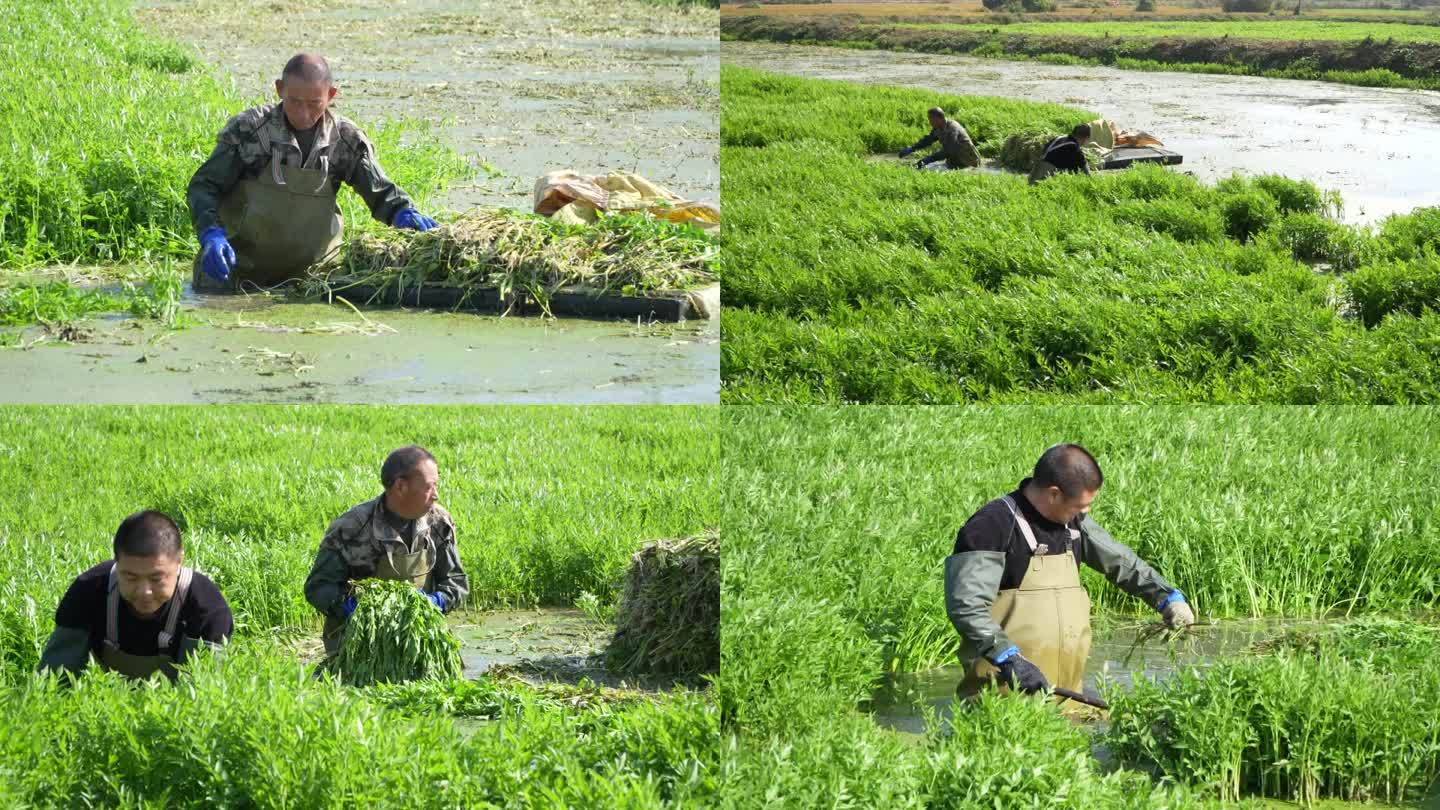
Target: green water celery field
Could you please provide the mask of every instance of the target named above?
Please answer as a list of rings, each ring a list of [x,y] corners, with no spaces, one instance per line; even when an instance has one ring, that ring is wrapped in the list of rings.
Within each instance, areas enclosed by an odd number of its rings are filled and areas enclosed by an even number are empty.
[[[1440,473],[1427,459],[1440,433],[1440,413],[1424,408],[1051,407],[977,406],[967,408],[727,409],[723,524],[731,537],[723,568],[721,712],[736,804],[782,795],[790,806],[991,807],[995,793],[1010,797],[1000,806],[1175,807],[1255,796],[1416,799],[1440,772],[1440,713],[1434,710],[1435,609],[1440,608],[1440,506],[1433,497]],[[1107,478],[1092,512],[1099,522],[1184,590],[1203,620],[1249,617],[1335,617],[1346,630],[1284,637],[1255,652],[1161,685],[1110,691],[1114,729],[1107,741],[1118,763],[1179,784],[1158,789],[1129,769],[1102,777],[1086,754],[1085,737],[1046,706],[1018,699],[956,711],[952,729],[937,726],[917,744],[879,726],[864,713],[887,675],[951,664],[958,641],[942,607],[942,563],[963,520],[984,502],[1013,488],[1045,447],[1064,439],[1095,451]],[[1084,577],[1098,614],[1149,620],[1154,613],[1084,570]]]
[[[1135,399],[1220,402],[1429,402],[1440,388],[1440,211],[1421,208],[1368,229],[1342,225],[1332,218],[1340,201],[1309,184],[1280,177],[1232,178],[1210,186],[1176,171],[1147,167],[1089,177],[1059,176],[1032,188],[1018,174],[920,173],[904,163],[878,158],[920,137],[925,108],[938,103],[966,125],[983,155],[997,157],[1008,134],[1038,129],[1057,132],[1096,114],[1054,105],[817,81],[722,67],[722,165],[729,209],[722,352],[724,401],[962,402],[1011,400],[1109,402]]]
[[[213,807],[324,807],[441,805],[478,807],[651,806],[707,801],[718,781],[718,711],[705,693],[683,690],[620,703],[551,693],[506,681],[469,686],[450,682],[359,691],[313,675],[291,650],[294,638],[319,636],[319,621],[300,591],[326,524],[346,509],[379,493],[378,465],[388,451],[409,441],[428,446],[439,457],[440,501],[455,517],[461,558],[470,577],[470,608],[573,604],[585,592],[613,600],[631,554],[646,540],[687,535],[718,523],[718,412],[703,408],[212,407],[206,408],[9,408],[0,410],[0,457],[11,485],[0,512],[0,665],[0,803],[6,806]],[[77,573],[109,556],[110,538],[121,517],[145,506],[175,515],[184,530],[186,560],[214,578],[234,609],[238,634],[220,661],[204,661],[177,686],[133,687],[92,671],[73,690],[31,675],[62,591]],[[456,718],[487,718],[484,724],[456,724]]]

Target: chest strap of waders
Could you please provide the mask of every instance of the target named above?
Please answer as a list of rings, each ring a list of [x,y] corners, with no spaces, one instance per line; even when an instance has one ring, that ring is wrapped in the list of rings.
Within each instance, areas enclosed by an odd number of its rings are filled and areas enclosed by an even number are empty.
[[[286,186],[287,184],[282,172],[281,165],[283,158],[280,150],[272,148],[271,172],[274,183],[278,186]],[[329,166],[328,155],[322,155],[319,159],[319,171],[323,174],[320,182],[312,192],[317,194],[324,189],[329,180],[328,172]],[[302,164],[299,168],[305,168]]]
[[[1014,500],[1011,496],[1007,495],[1001,499],[1012,514],[1022,535],[1026,540],[1032,554],[1037,552],[1039,545],[1036,540],[1033,530],[1027,519],[1023,516]],[[1077,529],[1066,526],[1069,539],[1066,551],[1070,550],[1071,544],[1079,539],[1080,533]]]
[[[178,579],[175,591],[171,598],[165,621],[164,628],[158,635],[158,646],[160,653],[166,654],[175,636],[180,612],[193,578],[194,570],[188,567],[182,567]],[[118,617],[120,594],[118,588],[118,577],[116,567],[112,567],[109,574],[106,611],[106,646],[118,650]]]
[[[432,573],[438,561],[438,553],[432,536],[427,532],[425,536],[426,543],[429,553],[429,566],[425,572],[425,576]],[[406,543],[403,534],[397,531],[402,546],[406,551],[405,556],[410,557],[425,550],[423,549],[413,552],[409,551],[411,543]],[[393,548],[385,548],[386,558],[392,570],[399,572],[393,561]]]

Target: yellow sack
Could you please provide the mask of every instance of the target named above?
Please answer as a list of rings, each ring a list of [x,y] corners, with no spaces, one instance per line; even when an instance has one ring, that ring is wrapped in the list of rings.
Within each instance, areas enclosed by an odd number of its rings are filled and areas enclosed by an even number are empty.
[[[677,195],[639,175],[631,173],[585,176],[569,170],[549,172],[536,180],[534,211],[562,222],[577,224],[595,222],[600,212],[644,211],[654,217],[674,222],[690,222],[706,230],[718,230],[720,222],[719,207],[711,204],[685,200]]]
[[[1120,147],[1162,147],[1163,143],[1152,135],[1143,131],[1122,130],[1115,121],[1107,119],[1100,119],[1089,123],[1092,133],[1092,141],[1097,145],[1107,150]]]

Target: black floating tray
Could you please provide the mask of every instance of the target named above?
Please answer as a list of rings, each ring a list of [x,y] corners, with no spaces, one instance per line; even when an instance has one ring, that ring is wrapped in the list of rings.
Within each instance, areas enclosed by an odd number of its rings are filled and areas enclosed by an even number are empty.
[[[1180,165],[1183,161],[1182,155],[1169,150],[1153,147],[1120,147],[1110,151],[1105,158],[1102,168],[1107,170],[1126,168],[1135,163],[1156,163],[1162,165]]]
[[[493,313],[509,312],[520,315],[538,315],[544,311],[539,304],[527,297],[506,299],[494,287],[466,290],[438,285],[405,288],[398,302],[393,287],[382,291],[376,286],[360,285],[337,290],[336,294],[355,304],[372,301],[382,301],[386,304],[427,308]],[[664,291],[653,297],[644,297],[576,291],[560,291],[550,297],[550,310],[553,314],[597,318],[641,319],[675,322],[707,316],[696,309],[690,294],[683,291]]]

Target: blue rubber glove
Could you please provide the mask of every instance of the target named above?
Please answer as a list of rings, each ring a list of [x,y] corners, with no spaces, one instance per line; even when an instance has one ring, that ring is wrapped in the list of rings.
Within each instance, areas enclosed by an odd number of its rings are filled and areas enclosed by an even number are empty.
[[[997,655],[993,662],[998,667],[997,679],[1011,688],[1028,693],[1032,693],[1049,690],[1051,686],[1039,668],[1019,653],[1019,648],[1013,645]]]
[[[913,149],[909,147],[905,147],[900,150],[898,154],[900,158],[904,158],[908,156],[913,153]]]
[[[1171,591],[1157,607],[1167,625],[1172,628],[1177,629],[1195,624],[1196,619],[1193,611],[1188,604],[1182,592],[1177,589]]]
[[[349,618],[356,608],[357,604],[357,598],[352,595],[345,600],[342,604],[342,611],[344,618]]]
[[[435,592],[426,594],[429,599],[436,607],[440,611],[444,612],[448,602],[444,594],[439,592]]]
[[[1185,598],[1182,592],[1178,589],[1174,589],[1155,607],[1159,611],[1163,611],[1166,606],[1176,602],[1184,602]]]
[[[236,256],[226,237],[224,229],[218,226],[213,226],[200,233],[201,253],[201,265],[204,272],[218,281],[226,281],[236,262]]]
[[[391,224],[397,228],[407,228],[423,232],[435,228],[437,224],[435,220],[420,213],[415,208],[407,208],[397,212]]]

